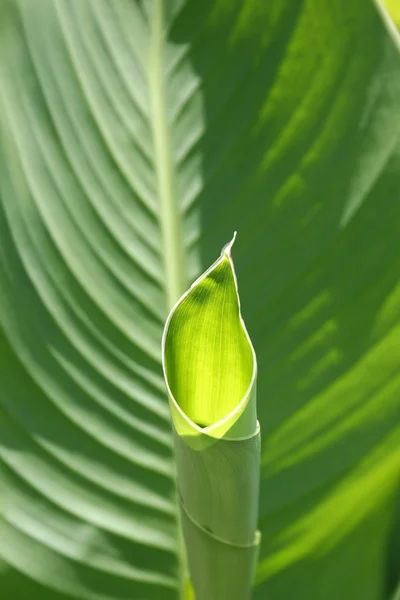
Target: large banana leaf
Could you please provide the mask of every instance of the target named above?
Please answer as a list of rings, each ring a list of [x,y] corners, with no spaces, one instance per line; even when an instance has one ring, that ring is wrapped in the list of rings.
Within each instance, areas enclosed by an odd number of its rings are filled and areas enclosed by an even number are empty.
[[[171,430],[161,368],[160,343],[164,318],[179,295],[214,259],[223,244],[238,229],[235,257],[244,317],[259,358],[258,409],[262,432],[260,519],[262,541],[254,598],[276,600],[384,600],[386,553],[400,471],[400,62],[398,37],[380,7],[367,0],[231,0],[1,0],[0,11],[1,210],[0,215],[0,460],[0,592],[12,600],[178,599],[184,561],[177,526]]]

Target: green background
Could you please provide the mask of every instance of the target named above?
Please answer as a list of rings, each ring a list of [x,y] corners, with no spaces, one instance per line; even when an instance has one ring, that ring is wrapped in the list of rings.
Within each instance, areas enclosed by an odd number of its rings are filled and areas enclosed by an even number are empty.
[[[82,0],[3,0],[0,5],[0,197],[0,590],[7,600],[178,599],[180,551],[176,533],[176,507],[170,424],[160,360],[161,333],[168,310],[193,279],[214,261],[224,243],[238,230],[234,253],[244,317],[259,357],[258,410],[262,431],[260,522],[263,538],[253,597],[257,600],[387,600],[393,595],[399,573],[399,512],[400,428],[400,64],[398,35],[378,5],[366,0],[185,1]]]

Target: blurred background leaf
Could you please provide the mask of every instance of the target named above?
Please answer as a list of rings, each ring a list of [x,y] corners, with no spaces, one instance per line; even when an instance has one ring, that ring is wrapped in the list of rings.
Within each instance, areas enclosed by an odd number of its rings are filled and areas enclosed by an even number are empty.
[[[176,533],[176,510],[169,416],[160,367],[160,340],[163,323],[172,301],[215,257],[236,228],[239,233],[234,252],[244,315],[259,357],[259,415],[263,434],[260,515],[263,540],[253,598],[276,600],[385,600],[392,598],[398,573],[396,519],[400,469],[400,66],[398,42],[371,1],[207,0],[8,0],[1,5],[0,56],[1,145],[0,276],[0,453],[1,463],[0,534],[0,588],[5,597],[19,600],[176,599],[179,594],[181,550]]]
[[[396,591],[394,596],[394,600],[399,600],[400,598],[400,583]]]

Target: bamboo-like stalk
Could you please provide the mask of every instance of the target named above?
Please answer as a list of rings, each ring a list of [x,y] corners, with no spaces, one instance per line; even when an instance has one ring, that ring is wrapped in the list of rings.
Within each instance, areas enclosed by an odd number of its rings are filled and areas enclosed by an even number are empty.
[[[218,260],[193,284],[172,309],[165,326],[162,345],[163,369],[168,392],[173,425],[181,515],[190,573],[197,600],[247,600],[250,596],[259,543],[259,535],[257,531],[260,451],[260,432],[256,414],[256,356],[241,315],[237,283],[231,252],[235,237],[224,248]]]

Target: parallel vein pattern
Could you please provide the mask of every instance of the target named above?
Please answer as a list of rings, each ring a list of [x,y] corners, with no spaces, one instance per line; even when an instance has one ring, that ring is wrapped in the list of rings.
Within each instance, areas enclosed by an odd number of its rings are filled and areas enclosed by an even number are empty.
[[[160,337],[169,305],[205,269],[237,228],[235,258],[245,320],[259,357],[258,410],[263,435],[260,522],[263,538],[254,598],[307,600],[386,600],[384,562],[399,472],[400,200],[400,62],[395,33],[389,34],[373,2],[221,0],[5,0],[0,7],[0,588],[8,599],[178,599],[182,558],[177,533],[173,458],[168,410],[160,366]]]
[[[1,171],[1,333],[0,452],[2,472],[0,559],[3,563],[1,588],[8,597],[75,598],[176,598],[178,593],[179,550],[176,535],[176,514],[169,419],[161,376],[159,346],[168,293],[158,210],[157,158],[154,154],[147,67],[151,32],[147,15],[137,3],[126,9],[120,2],[55,2],[48,0],[33,4],[22,0],[7,8],[7,35],[1,38],[1,97],[3,141]],[[137,36],[124,29],[127,17]]]

